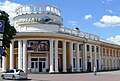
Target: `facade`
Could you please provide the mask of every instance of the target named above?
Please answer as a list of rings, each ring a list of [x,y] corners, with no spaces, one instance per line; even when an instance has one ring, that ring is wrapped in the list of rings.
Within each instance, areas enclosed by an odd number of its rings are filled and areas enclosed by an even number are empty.
[[[23,5],[16,9],[16,15],[13,20],[14,20],[14,26],[17,30],[17,34],[12,41],[10,45],[10,49],[7,50],[8,54],[7,58],[3,57],[2,70],[11,69],[15,68],[22,69],[25,71],[36,72],[47,72],[51,73],[56,72],[54,73],[61,72],[76,72],[89,71],[93,71],[93,67],[96,66],[98,71],[99,70],[107,70],[120,69],[120,46],[118,45],[113,44],[106,41],[101,40],[98,36],[84,32],[83,32],[78,29],[70,29],[63,27],[63,20],[60,14],[60,9],[49,5],[37,4],[33,4],[29,5]]]

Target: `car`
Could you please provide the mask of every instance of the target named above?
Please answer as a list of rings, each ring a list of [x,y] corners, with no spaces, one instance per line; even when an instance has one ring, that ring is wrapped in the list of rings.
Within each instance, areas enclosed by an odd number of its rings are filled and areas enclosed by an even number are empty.
[[[14,79],[12,80],[19,79],[27,79],[27,72],[26,74],[23,70],[19,69],[10,69],[12,70],[8,70],[4,72],[2,72],[1,77],[3,79]]]

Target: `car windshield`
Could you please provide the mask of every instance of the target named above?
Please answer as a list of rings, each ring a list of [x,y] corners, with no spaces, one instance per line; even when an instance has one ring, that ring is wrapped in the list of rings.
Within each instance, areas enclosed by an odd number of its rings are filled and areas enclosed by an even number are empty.
[[[21,72],[25,72],[19,69],[17,69],[16,72],[20,71]]]
[[[16,70],[17,73],[19,70]]]

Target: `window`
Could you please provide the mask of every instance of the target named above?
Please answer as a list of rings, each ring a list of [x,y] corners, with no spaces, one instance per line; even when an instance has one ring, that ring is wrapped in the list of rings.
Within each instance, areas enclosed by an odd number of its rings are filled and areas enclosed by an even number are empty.
[[[92,48],[92,52],[95,52],[94,47],[93,45]]]
[[[31,61],[38,61],[38,58],[31,58]]]
[[[75,50],[75,43],[73,43],[73,50]]]
[[[79,64],[81,69],[81,59],[79,59]]]
[[[38,62],[35,62],[35,67],[38,68]]]
[[[43,62],[43,68],[45,68],[45,62]]]
[[[75,58],[73,58],[73,68],[75,68]]]
[[[39,61],[46,61],[46,59],[44,58],[39,58]]]
[[[96,47],[96,51],[98,54],[99,50],[99,47],[97,45]]]
[[[103,48],[103,56],[105,56],[105,48]]]
[[[89,51],[89,47],[90,48],[88,44],[87,46],[87,51]]]
[[[79,47],[79,51],[82,51],[82,45],[80,43]]]
[[[31,62],[31,68],[34,68],[34,62]]]
[[[14,73],[14,70],[10,70],[9,73]]]
[[[25,72],[22,70],[20,70],[20,72]]]

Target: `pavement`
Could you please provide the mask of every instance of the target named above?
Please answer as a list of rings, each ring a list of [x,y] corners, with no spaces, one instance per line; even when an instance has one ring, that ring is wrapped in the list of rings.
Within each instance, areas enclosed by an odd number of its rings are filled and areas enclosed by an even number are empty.
[[[44,73],[46,74],[42,73],[32,74],[28,74],[28,78],[30,79],[26,80],[23,81],[120,81],[120,70],[116,71],[112,71],[106,72],[97,72],[97,74],[95,77],[93,73],[77,73],[63,74],[50,74]],[[4,80],[2,81],[12,81],[10,80]],[[17,81],[22,81],[20,80],[14,80]],[[1,81],[3,80],[1,79],[0,80]]]

